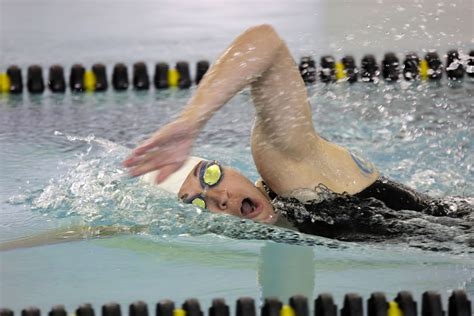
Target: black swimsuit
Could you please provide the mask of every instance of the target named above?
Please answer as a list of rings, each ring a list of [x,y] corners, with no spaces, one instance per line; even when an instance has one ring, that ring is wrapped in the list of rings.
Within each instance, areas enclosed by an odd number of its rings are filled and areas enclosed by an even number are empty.
[[[277,195],[267,186],[263,184],[272,201],[275,211],[286,217],[300,232],[343,240],[361,241],[404,240],[413,243],[422,248],[443,248],[440,243],[452,241],[474,247],[474,208],[472,202],[463,198],[449,197],[442,199],[435,199],[415,191],[394,181],[381,177],[366,189],[354,195],[335,193],[321,185],[315,189],[323,198],[303,203],[294,198],[283,198]],[[434,246],[433,241],[438,242]]]

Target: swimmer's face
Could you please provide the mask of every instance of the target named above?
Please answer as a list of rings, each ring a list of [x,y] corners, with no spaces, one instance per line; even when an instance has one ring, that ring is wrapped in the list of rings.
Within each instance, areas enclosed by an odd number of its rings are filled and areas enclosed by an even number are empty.
[[[210,211],[216,213],[224,213],[265,223],[273,223],[278,219],[267,197],[246,178],[240,173],[234,169],[227,167],[222,167],[222,177],[218,184],[208,188],[205,193],[199,178],[201,169],[206,167],[206,161],[200,161],[194,168],[187,177],[180,189],[177,197],[184,201],[200,194],[203,195],[206,207]]]

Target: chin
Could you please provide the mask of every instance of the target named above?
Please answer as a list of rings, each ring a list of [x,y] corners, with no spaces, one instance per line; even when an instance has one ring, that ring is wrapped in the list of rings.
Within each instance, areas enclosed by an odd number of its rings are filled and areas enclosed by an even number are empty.
[[[271,210],[271,211],[266,212],[266,216],[265,216],[261,219],[256,220],[261,223],[270,224],[275,224],[278,219],[278,215]]]

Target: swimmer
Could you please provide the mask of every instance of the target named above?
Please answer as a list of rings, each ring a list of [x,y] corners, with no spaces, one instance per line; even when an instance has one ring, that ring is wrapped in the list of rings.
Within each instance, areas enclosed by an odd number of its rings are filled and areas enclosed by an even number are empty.
[[[435,200],[383,177],[374,165],[341,146],[327,141],[318,134],[313,124],[311,110],[305,85],[287,46],[270,25],[260,25],[249,29],[236,38],[230,46],[204,76],[195,93],[177,119],[163,127],[142,144],[137,147],[123,163],[128,169],[131,176],[141,176],[176,194],[181,201],[199,206],[212,212],[229,214],[263,223],[291,226],[303,232],[343,239],[363,239],[369,236],[392,235],[407,227],[393,228],[393,218],[401,216],[405,219],[417,216],[412,212],[453,217],[460,217],[472,212],[472,205],[466,204],[461,215],[444,209]],[[250,86],[256,114],[251,136],[252,155],[261,179],[255,185],[236,170],[222,165],[217,161],[208,161],[190,156],[194,141],[209,119],[228,101],[246,86]],[[399,213],[407,209],[412,213]]]

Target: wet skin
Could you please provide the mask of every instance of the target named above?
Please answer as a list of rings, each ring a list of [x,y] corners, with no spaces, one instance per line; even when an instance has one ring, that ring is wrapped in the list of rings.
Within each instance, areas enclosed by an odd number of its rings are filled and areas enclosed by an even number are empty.
[[[206,207],[209,211],[216,213],[223,213],[253,220],[264,223],[276,223],[277,217],[267,196],[262,192],[249,180],[236,170],[229,167],[222,167],[223,173],[222,179],[216,186],[210,187],[205,190],[202,187],[199,178],[199,170],[205,165],[205,161],[200,161],[187,177],[180,189],[178,196],[181,200],[185,200],[196,195],[201,194],[205,197]]]

